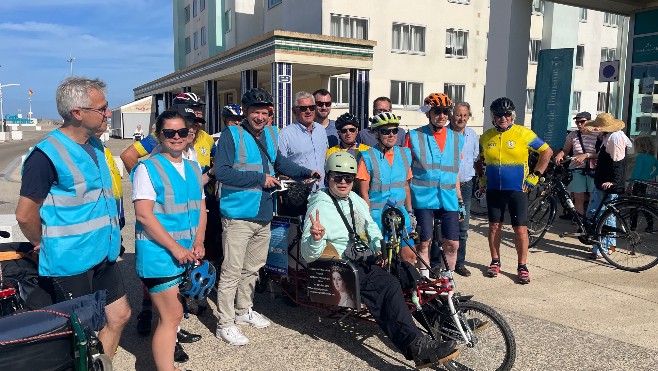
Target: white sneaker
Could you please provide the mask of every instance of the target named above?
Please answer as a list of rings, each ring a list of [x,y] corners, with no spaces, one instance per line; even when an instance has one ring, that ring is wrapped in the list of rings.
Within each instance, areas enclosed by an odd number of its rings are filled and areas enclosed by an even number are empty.
[[[253,310],[250,308],[246,314],[242,315],[237,315],[235,321],[236,324],[243,325],[247,324],[259,329],[262,328],[268,327],[271,323],[266,317]]]
[[[236,326],[230,326],[232,327],[222,328],[217,330],[217,337],[231,345],[238,346],[246,345],[249,341],[247,337],[243,335],[240,329]]]

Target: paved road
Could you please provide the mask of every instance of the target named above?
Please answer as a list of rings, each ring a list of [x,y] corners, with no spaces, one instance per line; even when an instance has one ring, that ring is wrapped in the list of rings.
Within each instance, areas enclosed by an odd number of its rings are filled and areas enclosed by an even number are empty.
[[[25,154],[26,154],[29,148],[34,146],[42,138],[56,127],[44,127],[44,130],[40,131],[23,131],[23,140],[17,141],[12,141],[0,142],[0,179],[4,180],[5,176],[10,174],[15,167],[20,165],[20,157]]]
[[[510,234],[506,231],[505,244],[501,249],[503,272],[498,278],[491,279],[484,276],[490,258],[486,241],[486,220],[472,219],[468,245],[467,262],[474,275],[468,278],[456,277],[458,288],[462,293],[475,295],[474,299],[492,306],[502,314],[514,331],[518,349],[514,371],[541,370],[658,370],[658,267],[642,273],[619,272],[603,262],[588,260],[583,246],[573,239],[558,239],[557,232],[574,229],[571,225],[558,223],[538,246],[530,250],[528,264],[534,280],[528,286],[514,283],[515,253],[509,242]],[[283,297],[257,293],[254,308],[272,319],[273,326],[260,330],[245,327],[245,334],[250,340],[249,346],[230,347],[214,337],[216,326],[216,307],[213,302],[209,311],[199,318],[192,316],[181,324],[183,328],[203,335],[201,342],[183,345],[192,359],[179,367],[184,370],[258,370],[267,371],[290,370],[412,370],[412,363],[404,360],[374,324],[351,319],[338,324],[325,313],[302,307],[293,307]],[[130,201],[130,182],[123,178],[127,224],[122,233],[127,251],[120,263],[133,312],[133,316],[123,334],[114,364],[116,370],[154,370],[150,339],[138,336],[135,329],[136,317],[141,301],[141,286],[135,274],[134,251],[134,212]],[[0,182],[0,213],[12,213],[15,208],[19,183]],[[128,145],[130,140],[111,140],[107,144],[116,156]]]

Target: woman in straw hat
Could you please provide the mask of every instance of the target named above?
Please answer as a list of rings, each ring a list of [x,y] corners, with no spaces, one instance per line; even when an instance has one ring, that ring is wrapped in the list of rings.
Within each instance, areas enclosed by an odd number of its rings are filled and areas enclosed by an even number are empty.
[[[584,130],[599,133],[600,146],[597,142],[597,149],[598,159],[594,179],[596,189],[591,195],[586,217],[592,219],[601,202],[605,199],[609,201],[616,198],[625,191],[626,149],[632,147],[632,143],[622,130],[625,126],[624,122],[614,118],[610,113],[601,113],[593,120],[586,123]],[[600,257],[598,249],[603,249],[607,253],[610,247],[616,245],[616,240],[612,238],[603,238],[600,244],[595,244],[592,249],[591,258],[595,259]],[[612,226],[613,221],[608,221]]]

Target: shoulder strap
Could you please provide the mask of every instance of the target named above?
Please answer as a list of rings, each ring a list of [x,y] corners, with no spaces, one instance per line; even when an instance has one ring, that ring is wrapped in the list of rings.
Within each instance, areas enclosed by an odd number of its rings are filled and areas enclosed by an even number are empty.
[[[265,155],[272,166],[274,166],[274,163],[271,158],[267,151],[262,144],[258,138],[254,135],[249,127],[243,125],[243,129],[252,136],[260,150]],[[264,130],[263,133],[265,133]]]
[[[337,199],[326,189],[322,190],[328,195],[329,195],[333,202],[347,229],[351,239],[356,235],[354,229],[352,228],[338,203]],[[350,214],[352,221],[352,225],[355,225],[355,220],[352,200],[348,198],[348,202],[350,209]]]
[[[577,131],[577,135],[580,145],[581,145],[581,149],[583,153],[586,153],[586,151],[580,130]]]

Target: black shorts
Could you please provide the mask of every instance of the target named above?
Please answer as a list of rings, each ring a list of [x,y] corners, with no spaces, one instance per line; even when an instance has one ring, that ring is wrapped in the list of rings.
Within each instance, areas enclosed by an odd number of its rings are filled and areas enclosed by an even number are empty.
[[[117,263],[104,261],[93,267],[87,271],[73,276],[57,277],[51,277],[41,276],[39,279],[39,285],[50,294],[54,303],[57,303],[86,295],[102,290],[107,290],[106,304],[110,304],[119,299],[125,295],[125,288],[120,269]]]
[[[183,274],[175,276],[169,277],[145,278],[140,278],[142,282],[147,289],[150,294],[157,293],[164,291],[175,286],[179,286],[183,279]]]
[[[414,213],[417,219],[417,223],[420,228],[420,241],[427,241],[433,238],[434,219],[441,219],[441,237],[448,240],[455,241],[459,240],[459,211],[447,211],[442,208],[440,209],[414,209]]]
[[[487,198],[488,218],[489,222],[503,222],[506,207],[508,207],[511,219],[511,226],[527,226],[528,222],[528,196],[525,192],[508,190],[495,190],[487,189],[486,194]]]

